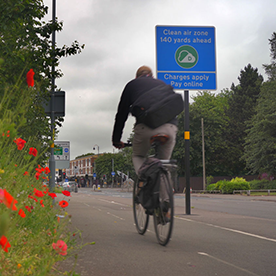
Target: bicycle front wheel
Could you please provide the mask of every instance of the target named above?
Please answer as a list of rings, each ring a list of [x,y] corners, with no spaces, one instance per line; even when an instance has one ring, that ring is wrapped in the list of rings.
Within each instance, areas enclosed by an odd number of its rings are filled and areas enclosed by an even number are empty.
[[[174,213],[174,201],[172,185],[171,180],[168,173],[160,173],[160,185],[163,185],[163,187],[160,187],[160,197],[159,207],[154,210],[154,225],[157,239],[159,243],[164,246],[168,243],[171,237],[173,227]],[[161,193],[162,188],[164,192]]]
[[[138,182],[136,183],[134,183],[133,192],[133,207],[134,219],[136,227],[137,230],[139,234],[143,235],[146,231],[148,226],[149,218],[149,214],[146,214],[146,211],[140,203],[137,195],[138,193]]]

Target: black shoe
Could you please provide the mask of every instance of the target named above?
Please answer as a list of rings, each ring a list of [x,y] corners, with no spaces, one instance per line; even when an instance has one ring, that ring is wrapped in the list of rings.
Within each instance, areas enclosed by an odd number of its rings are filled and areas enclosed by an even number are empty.
[[[164,213],[167,213],[170,208],[170,203],[165,201],[163,202],[162,203],[162,209]]]

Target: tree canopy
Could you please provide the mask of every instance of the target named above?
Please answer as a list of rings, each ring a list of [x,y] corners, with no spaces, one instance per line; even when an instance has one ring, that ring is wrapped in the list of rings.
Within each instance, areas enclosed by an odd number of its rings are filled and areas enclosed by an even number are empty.
[[[0,67],[0,94],[1,98],[8,90],[10,99],[9,108],[15,108],[20,97],[22,89],[29,89],[30,97],[28,97],[30,107],[25,115],[26,123],[20,130],[20,135],[26,139],[31,138],[42,143],[48,142],[51,136],[50,129],[50,123],[44,112],[43,103],[49,101],[52,75],[57,78],[62,77],[62,72],[58,67],[60,58],[70,55],[74,55],[81,52],[84,47],[75,40],[71,46],[55,47],[55,51],[53,51],[51,36],[53,31],[61,32],[63,25],[56,19],[55,24],[51,21],[47,22],[42,21],[48,11],[48,7],[44,5],[43,0],[12,0],[10,1],[0,1]],[[27,88],[26,77],[26,73],[32,68],[35,74],[35,85],[31,88]],[[60,126],[64,118],[57,118],[56,124]],[[52,64],[56,66],[56,70],[52,73]]]

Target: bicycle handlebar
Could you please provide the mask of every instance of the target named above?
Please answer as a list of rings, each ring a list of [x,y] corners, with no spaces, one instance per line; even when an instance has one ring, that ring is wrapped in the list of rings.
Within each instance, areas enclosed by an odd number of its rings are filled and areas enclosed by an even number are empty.
[[[124,147],[132,147],[132,142],[131,144],[129,140],[127,143],[124,143]]]

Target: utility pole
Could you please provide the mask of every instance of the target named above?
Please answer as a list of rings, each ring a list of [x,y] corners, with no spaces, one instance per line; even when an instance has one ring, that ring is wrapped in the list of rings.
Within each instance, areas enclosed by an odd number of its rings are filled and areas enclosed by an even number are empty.
[[[51,137],[52,143],[50,147],[50,157],[49,161],[50,177],[50,191],[53,192],[55,187],[55,167],[54,150],[55,130],[55,113],[54,109],[55,97],[55,41],[56,43],[55,35],[55,31],[53,27],[52,36],[52,67],[51,71],[52,75],[51,86]],[[56,10],[56,0],[53,0],[52,5],[52,25],[55,26]]]

